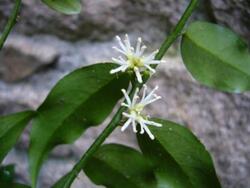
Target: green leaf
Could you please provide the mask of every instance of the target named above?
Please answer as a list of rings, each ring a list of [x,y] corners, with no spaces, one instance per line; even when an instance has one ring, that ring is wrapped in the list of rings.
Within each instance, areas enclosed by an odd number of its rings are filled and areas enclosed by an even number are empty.
[[[12,183],[12,184],[5,187],[12,188],[30,188],[30,186],[22,184],[16,183]]]
[[[161,128],[150,126],[149,127],[156,139],[153,141],[146,135],[138,135],[138,141],[141,149],[145,156],[146,156],[151,160],[154,165],[156,176],[159,183],[158,185],[159,187],[184,188],[219,188],[221,187],[214,168],[212,160],[209,154],[201,143],[188,129],[184,127],[169,121],[153,119],[163,125]]]
[[[3,188],[30,188],[30,186],[18,183],[12,183],[0,182],[0,187]]]
[[[13,180],[15,173],[15,166],[13,165],[8,165],[6,166],[1,166],[0,169],[0,186],[3,182],[12,183],[13,181]]]
[[[26,112],[22,112],[10,115],[0,117],[0,163],[1,163],[4,158],[7,154],[12,148],[16,143],[23,130],[28,123],[34,115],[35,113],[31,111],[24,111]]]
[[[43,2],[51,8],[61,13],[68,14],[76,14],[80,13],[81,9],[81,4],[80,0],[42,0],[42,2]]]
[[[88,127],[100,124],[110,113],[117,102],[122,97],[122,93],[120,90],[123,88],[127,88],[129,81],[127,74],[116,75],[112,75],[108,72],[117,66],[117,65],[110,63],[101,63],[79,69],[71,73],[58,82],[56,86],[52,90],[44,102],[37,111],[38,112],[33,124],[31,134],[31,142],[29,155],[30,161],[30,167],[33,187],[35,187],[38,172],[43,161],[51,149],[60,144],[73,143]]]
[[[15,169],[14,165],[8,165],[6,166],[1,166],[0,169],[0,187],[3,188],[30,188],[29,186],[17,183],[15,183],[13,182],[15,174]]]
[[[187,68],[191,73],[194,78],[203,84],[210,87],[229,92],[241,92],[245,91],[250,90],[250,55],[246,43],[239,37],[234,33],[228,29],[214,24],[203,22],[193,22],[188,28],[182,39],[181,50],[182,56],[185,64]]]
[[[60,180],[56,182],[51,188],[70,188],[66,186],[66,184],[69,180],[69,177],[72,176],[73,172],[74,171],[71,171],[65,175],[60,179],[58,179]]]
[[[147,150],[144,152],[150,152],[145,156],[150,155],[150,159],[154,165],[154,171],[157,181],[157,187],[160,188],[166,188],[164,187],[173,188],[193,188],[193,187],[188,177],[185,173],[180,166],[166,150],[160,145],[156,142],[153,142],[147,138],[142,138],[145,139],[142,141],[144,145],[148,145],[150,148],[154,148],[154,151],[147,151]],[[142,136],[146,137],[147,135]]]
[[[87,175],[95,184],[99,185],[103,185],[109,188],[151,188],[155,187],[155,178],[151,167],[146,159],[137,151],[129,147],[116,144],[108,144],[110,145],[105,145],[101,147],[89,161],[85,167],[84,170]]]

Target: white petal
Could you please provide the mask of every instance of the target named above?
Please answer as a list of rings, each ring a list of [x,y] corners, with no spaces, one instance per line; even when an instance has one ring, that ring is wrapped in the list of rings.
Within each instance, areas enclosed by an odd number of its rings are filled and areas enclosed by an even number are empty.
[[[144,123],[140,121],[139,124],[140,122],[140,127],[141,129],[140,134],[144,134],[145,130],[144,132],[144,128],[145,124]]]
[[[131,46],[130,41],[128,34],[125,34],[125,38],[124,42],[126,46],[127,51],[130,51],[131,50]]]
[[[125,98],[128,105],[131,106],[131,101],[125,89],[123,89],[121,90],[124,95]]]
[[[133,119],[128,119],[122,127],[121,129],[122,133],[130,124],[132,120]]]
[[[121,49],[119,49],[119,48],[114,46],[113,48],[112,46],[113,49],[125,55],[128,55],[125,53],[127,52]]]
[[[150,99],[156,90],[158,90],[158,86],[157,86],[146,96],[145,100],[150,100]]]
[[[126,51],[126,48],[121,39],[119,36],[116,36],[116,38],[120,46],[123,51]]]
[[[144,64],[152,65],[153,64],[159,64],[163,62],[164,62],[166,61],[158,60],[152,60],[146,61],[144,58]]]
[[[136,124],[135,120],[132,121],[133,132],[136,133],[137,133]]]
[[[120,64],[121,65],[127,65],[126,61],[120,56],[119,55],[119,59],[113,57],[112,60],[116,63]]]
[[[144,83],[143,88],[144,88],[143,91],[142,100],[145,98],[147,89],[147,87]]]
[[[134,116],[125,112],[123,112],[122,115],[128,118],[135,119]]]
[[[143,65],[153,73],[157,72],[149,65],[145,64]]]
[[[144,52],[147,47],[145,45],[143,46],[142,46],[138,54],[138,56],[142,56]]]
[[[140,72],[138,68],[136,67],[135,66],[134,71],[135,72],[138,82],[141,83],[142,83],[142,77]]]
[[[138,94],[139,90],[139,88],[136,88],[132,101],[131,106],[134,106],[136,103],[138,98],[139,98]]]
[[[131,107],[127,104],[126,103],[123,103],[120,105],[128,108]]]
[[[144,58],[145,62],[149,61],[154,60],[155,56],[158,52],[158,50],[157,50],[153,52],[149,55]]]
[[[158,127],[162,127],[162,124],[152,121],[146,120],[144,118],[143,122],[149,125],[155,126]]]
[[[117,68],[110,70],[110,74],[112,74],[122,71],[120,72],[124,72],[128,67],[128,65],[122,65]]]
[[[150,100],[146,100],[142,102],[144,103],[142,104],[147,105],[156,101],[162,98],[160,97],[162,96],[158,96]]]
[[[137,41],[137,44],[135,53],[138,57],[141,50],[141,45],[142,39],[139,37]]]
[[[144,126],[144,128],[147,133],[152,140],[154,140],[155,137],[154,136],[151,132],[147,126]]]

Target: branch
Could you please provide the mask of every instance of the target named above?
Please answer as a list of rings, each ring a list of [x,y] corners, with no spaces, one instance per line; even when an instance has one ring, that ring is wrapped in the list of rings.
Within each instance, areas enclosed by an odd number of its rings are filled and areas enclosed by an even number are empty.
[[[161,46],[161,47],[158,53],[155,58],[157,60],[158,60],[162,59],[164,55],[169,48],[181,34],[184,27],[188,19],[192,14],[194,10],[197,6],[198,4],[198,0],[191,0],[191,1],[186,9],[184,13],[175,27],[168,37],[165,40]]]
[[[16,0],[15,3],[15,5],[13,9],[6,25],[2,34],[0,38],[0,50],[1,50],[6,40],[9,35],[9,34],[16,23],[17,18],[20,8],[21,4],[21,0]]]

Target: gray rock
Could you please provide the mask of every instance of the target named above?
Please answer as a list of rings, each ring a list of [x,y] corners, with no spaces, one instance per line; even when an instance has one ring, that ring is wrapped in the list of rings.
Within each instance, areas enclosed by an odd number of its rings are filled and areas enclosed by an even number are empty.
[[[86,1],[82,0],[83,11],[78,15],[69,16],[58,13],[50,9],[39,1],[27,0],[23,0],[23,5],[18,24],[16,25],[15,30],[18,33],[22,33],[30,35],[41,34],[50,34],[58,36],[64,39],[77,40],[81,39],[96,40],[109,39],[118,33],[132,32],[136,32],[143,36],[143,38],[152,41],[158,40],[158,42],[165,37],[165,33],[169,32],[177,21],[186,7],[189,1],[187,0],[154,0],[150,1],[136,0],[129,0],[125,1],[121,0],[108,0],[102,1],[96,0]],[[10,11],[10,4],[8,0],[1,0],[0,5],[0,17],[6,18]]]
[[[10,37],[6,44],[1,53],[0,60],[0,73],[5,81],[11,82],[20,80],[29,76],[38,70],[44,67],[54,64],[57,60],[59,56],[57,49],[49,45],[41,43],[37,43],[27,38],[15,37]]]
[[[240,34],[244,37],[250,41],[250,1],[248,0],[210,0],[211,2],[213,14],[215,18],[218,22],[227,26],[231,28],[236,32]]]
[[[47,7],[38,2],[27,0],[24,3],[21,19],[22,23],[17,28],[18,32],[22,32],[30,34],[39,33],[51,33],[63,38],[76,40],[80,38],[97,39],[106,39],[112,37],[117,33],[122,32],[132,32],[145,33],[147,30],[147,37],[152,37],[150,40],[159,39],[159,36],[164,37],[164,33],[170,30],[171,23],[175,22],[187,4],[185,0],[178,0],[178,2],[170,0],[166,1],[162,0],[155,0],[150,2],[129,0],[128,1],[116,0],[112,0],[100,1],[96,0],[88,1],[82,1],[83,6],[83,10],[80,15],[70,16],[65,16],[48,9]]]

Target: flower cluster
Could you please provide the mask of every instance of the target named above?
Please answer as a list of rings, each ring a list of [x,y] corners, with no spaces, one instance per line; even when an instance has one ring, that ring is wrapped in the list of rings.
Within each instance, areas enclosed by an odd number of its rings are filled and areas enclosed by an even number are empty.
[[[145,56],[144,52],[147,47],[144,45],[142,45],[142,39],[138,37],[136,48],[132,47],[128,36],[126,33],[125,38],[123,42],[119,36],[116,37],[116,38],[119,44],[119,47],[113,47],[116,51],[120,52],[122,55],[117,58],[112,58],[112,60],[116,63],[120,65],[119,67],[111,70],[110,73],[113,74],[121,71],[122,72],[126,72],[124,71],[130,70],[134,71],[134,72],[139,83],[142,83],[142,75],[145,70],[149,70],[150,73],[155,73],[155,71],[151,66],[151,65],[156,64],[158,64],[162,62],[162,60],[154,60],[155,56],[158,52],[158,50],[157,50],[150,54]]]
[[[162,125],[156,122],[148,120],[148,117],[143,114],[142,111],[143,111],[145,106],[158,100],[162,98],[154,93],[158,88],[159,87],[155,87],[147,96],[147,86],[143,85],[144,88],[143,93],[141,99],[138,95],[139,89],[137,88],[133,97],[132,100],[131,100],[126,91],[127,90],[122,89],[126,102],[127,103],[122,103],[122,106],[124,106],[128,108],[127,112],[123,112],[123,116],[127,118],[127,119],[124,125],[122,126],[121,131],[123,131],[130,125],[132,125],[133,129],[133,130],[136,134],[137,130],[136,125],[139,124],[140,126],[140,134],[143,134],[146,130],[146,132],[153,141],[154,137],[154,136],[151,132],[148,127],[148,125],[156,126],[157,127],[161,127]]]

